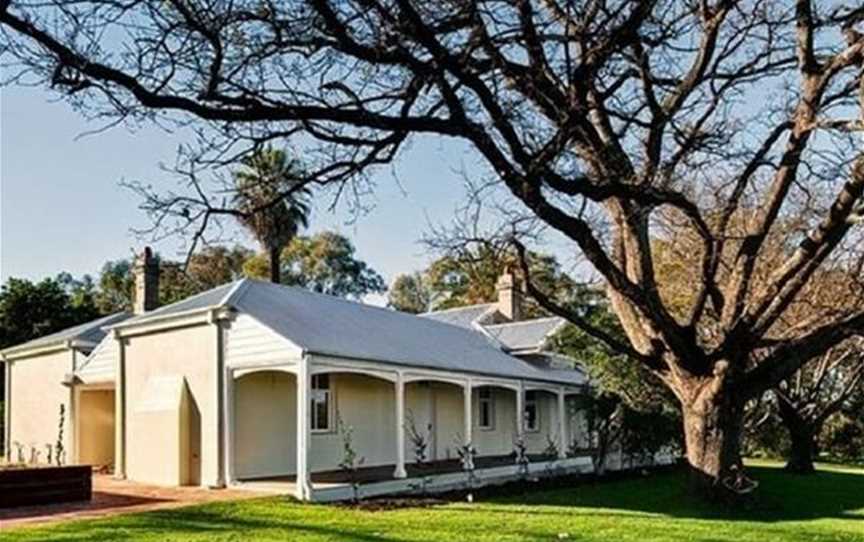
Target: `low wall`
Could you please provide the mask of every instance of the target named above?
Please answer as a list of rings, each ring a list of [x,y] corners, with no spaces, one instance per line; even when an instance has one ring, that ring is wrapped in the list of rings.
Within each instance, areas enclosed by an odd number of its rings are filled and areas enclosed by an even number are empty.
[[[88,466],[61,467],[11,468],[6,469],[0,468],[0,508],[83,501],[89,501],[92,496],[92,468]]]

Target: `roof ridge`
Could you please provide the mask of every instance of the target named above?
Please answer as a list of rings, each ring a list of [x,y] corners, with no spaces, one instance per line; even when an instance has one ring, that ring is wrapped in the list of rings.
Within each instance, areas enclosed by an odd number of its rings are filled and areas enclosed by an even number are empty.
[[[418,313],[417,316],[427,315],[432,314],[438,314],[457,311],[464,310],[472,309],[480,307],[488,307],[496,304],[493,302],[489,302],[487,303],[482,303],[458,307],[454,307],[446,309],[427,311],[422,313]]]
[[[517,321],[513,322],[509,322],[492,324],[485,325],[484,327],[498,327],[511,326],[532,324],[536,324],[536,323],[554,320],[560,320],[566,322],[566,319],[558,316],[552,316],[548,317],[543,317]]]
[[[363,309],[371,309],[399,317],[403,317],[421,320],[426,323],[458,329],[463,332],[469,334],[476,334],[477,330],[467,328],[431,318],[424,318],[419,314],[414,314],[385,307],[382,307],[348,299],[333,295],[313,291],[299,286],[280,284],[253,278],[245,279],[250,283],[258,284],[275,287],[285,290],[293,291],[314,297],[318,297]]]

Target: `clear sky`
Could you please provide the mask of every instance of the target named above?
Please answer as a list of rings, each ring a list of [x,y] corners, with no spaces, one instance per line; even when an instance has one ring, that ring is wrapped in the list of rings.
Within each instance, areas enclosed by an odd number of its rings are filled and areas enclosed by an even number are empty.
[[[120,126],[95,135],[81,135],[99,126],[87,122],[65,102],[57,101],[42,88],[11,87],[0,90],[0,281],[12,276],[36,279],[66,270],[74,275],[95,274],[106,260],[131,256],[133,250],[149,243],[166,257],[178,257],[184,252],[180,238],[154,243],[136,237],[129,229],[149,225],[146,216],[138,209],[139,197],[118,185],[121,180],[140,180],[160,187],[172,182],[159,168],[159,163],[173,163],[181,137],[152,127],[137,131]],[[360,257],[385,276],[388,283],[398,274],[422,268],[430,258],[418,241],[431,222],[448,223],[465,195],[459,171],[473,160],[459,144],[442,140],[417,140],[394,169],[385,169],[376,176],[377,188],[370,201],[375,208],[353,223],[345,206],[334,213],[319,208],[313,215],[311,231],[328,228],[337,230],[353,239]]]

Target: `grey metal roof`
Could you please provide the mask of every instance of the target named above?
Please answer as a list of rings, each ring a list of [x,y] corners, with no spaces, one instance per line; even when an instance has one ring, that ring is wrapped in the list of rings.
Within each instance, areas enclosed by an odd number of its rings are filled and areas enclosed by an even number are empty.
[[[549,317],[509,323],[483,326],[484,330],[491,336],[502,343],[509,350],[513,351],[542,349],[547,338],[567,322],[560,317]]]
[[[494,311],[495,307],[493,302],[488,304],[481,304],[424,313],[419,316],[462,327],[472,329],[476,329],[474,325],[480,323],[482,317]]]
[[[194,310],[220,306],[228,307],[251,316],[274,331],[310,353],[441,370],[465,372],[502,377],[537,380],[575,385],[582,384],[581,374],[574,372],[546,370],[505,353],[488,338],[478,331],[442,322],[436,318],[422,317],[309,291],[301,288],[284,286],[252,279],[242,279],[168,306],[162,307],[124,322],[125,326]]]
[[[227,302],[237,310],[248,314],[307,351],[318,354],[407,365],[431,369],[476,373],[493,376],[550,381],[569,384],[582,384],[581,375],[575,372],[543,370],[501,351],[481,334],[464,328],[413,315],[312,292],[299,288],[246,279]]]
[[[127,312],[120,312],[95,320],[59,331],[27,342],[4,349],[2,353],[9,353],[62,344],[71,341],[82,341],[96,345],[106,336],[106,331],[102,328],[121,322],[130,318],[131,314]]]
[[[153,319],[174,315],[205,308],[216,307],[222,305],[233,288],[237,285],[239,281],[227,283],[207,291],[194,295],[175,303],[163,306],[148,312],[136,315],[123,324],[135,324]]]

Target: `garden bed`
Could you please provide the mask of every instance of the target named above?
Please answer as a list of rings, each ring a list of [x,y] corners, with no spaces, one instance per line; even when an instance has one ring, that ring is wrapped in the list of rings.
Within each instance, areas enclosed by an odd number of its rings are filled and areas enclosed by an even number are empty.
[[[71,466],[57,467],[42,466],[22,468],[0,468],[0,508],[84,501],[89,501],[92,497],[92,468],[88,466]]]

